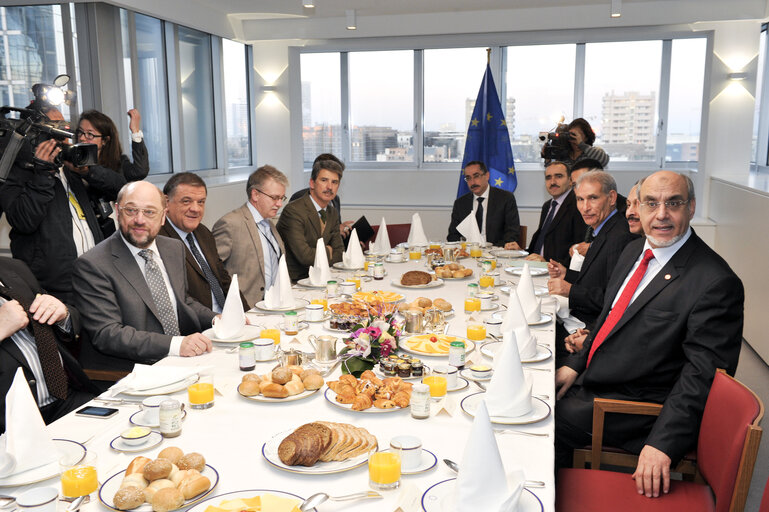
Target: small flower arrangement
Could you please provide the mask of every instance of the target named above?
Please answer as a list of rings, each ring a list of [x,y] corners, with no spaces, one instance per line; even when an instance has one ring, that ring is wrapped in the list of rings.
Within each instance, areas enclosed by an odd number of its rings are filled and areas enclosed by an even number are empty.
[[[340,352],[343,373],[348,373],[358,377],[366,370],[373,369],[381,357],[386,357],[397,350],[398,340],[402,331],[402,326],[395,318],[396,306],[376,299],[374,302],[361,304],[368,312],[368,317],[354,326],[351,335],[345,341],[346,347]]]

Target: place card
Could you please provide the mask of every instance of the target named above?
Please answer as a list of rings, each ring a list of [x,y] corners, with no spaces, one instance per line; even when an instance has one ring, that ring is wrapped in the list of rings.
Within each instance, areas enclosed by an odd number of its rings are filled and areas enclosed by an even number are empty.
[[[398,498],[397,505],[393,512],[419,512],[422,510],[421,505],[421,497],[422,493],[414,483],[401,481],[401,490]]]
[[[456,401],[451,397],[447,395],[440,400],[436,402],[431,403],[431,417],[436,417],[442,414],[453,417],[457,407]]]

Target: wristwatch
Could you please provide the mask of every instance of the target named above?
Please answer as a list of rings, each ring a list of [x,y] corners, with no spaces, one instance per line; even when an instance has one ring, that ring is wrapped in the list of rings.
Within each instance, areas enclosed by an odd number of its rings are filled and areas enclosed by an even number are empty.
[[[143,138],[143,132],[140,130],[136,132],[132,132],[131,137],[133,142],[139,143],[142,142]]]

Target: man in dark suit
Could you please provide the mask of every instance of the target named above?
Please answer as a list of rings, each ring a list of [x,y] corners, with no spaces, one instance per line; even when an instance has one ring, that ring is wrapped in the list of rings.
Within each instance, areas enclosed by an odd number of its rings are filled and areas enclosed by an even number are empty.
[[[486,240],[496,246],[503,246],[510,242],[519,242],[520,226],[519,215],[515,198],[512,193],[493,187],[489,186],[489,174],[486,165],[478,160],[468,163],[463,171],[465,180],[470,188],[470,192],[456,199],[454,203],[447,237],[447,241],[459,241],[461,236],[456,227],[471,213],[475,216],[479,226],[479,230]]]
[[[217,313],[221,313],[224,306],[224,302],[230,286],[231,278],[218,254],[214,237],[209,229],[201,223],[204,216],[207,191],[206,183],[198,175],[188,172],[174,174],[166,183],[163,190],[167,201],[166,220],[158,234],[183,241],[186,247],[186,267],[189,295],[202,304]],[[241,298],[246,311],[250,308],[241,293]]]
[[[83,330],[89,340],[82,345],[81,362],[88,369],[130,370],[135,362],[151,363],[168,356],[195,356],[211,351],[211,341],[200,332],[210,326],[215,313],[188,295],[185,267],[185,247],[180,241],[157,236],[164,219],[165,198],[157,187],[148,182],[141,181],[126,184],[118,194],[117,205],[119,231],[77,260],[73,279],[76,305],[83,317]]]
[[[592,404],[595,397],[649,401],[664,404],[660,416],[607,415],[604,429],[606,443],[640,454],[634,477],[638,492],[650,497],[669,490],[669,468],[694,446],[708,393],[716,368],[724,368],[732,375],[736,368],[742,339],[744,290],[741,282],[727,264],[690,229],[689,223],[695,212],[694,187],[687,177],[668,171],[659,171],[645,180],[641,189],[640,216],[646,238],[631,243],[622,254],[610,280],[602,312],[582,351],[572,355],[556,374],[559,401],[556,406],[556,465],[570,465],[572,448],[589,444],[592,424]]]
[[[50,423],[92,399],[97,391],[85,375],[75,359],[64,346],[72,341],[79,328],[79,316],[76,310],[68,307],[56,298],[45,293],[25,263],[11,258],[0,257],[0,345],[0,396],[5,396],[10,388],[18,367],[22,369],[45,422]],[[0,407],[0,433],[5,431],[5,400]]]
[[[570,258],[568,249],[574,244],[582,241],[587,227],[577,208],[575,194],[572,189],[570,179],[570,172],[564,162],[552,161],[545,170],[545,182],[546,188],[552,199],[545,202],[542,207],[538,228],[532,237],[528,250],[529,254],[526,259],[536,261],[547,261],[554,260],[567,266]],[[510,246],[511,249],[521,249],[514,241]]]
[[[328,260],[330,264],[341,261],[344,249],[339,227],[340,222],[339,213],[329,204],[336,196],[342,177],[343,171],[339,164],[330,160],[316,162],[313,166],[310,182],[310,194],[288,204],[284,209],[277,224],[277,228],[286,245],[286,261],[292,281],[308,277],[308,268],[314,264],[317,240],[322,237],[328,253]]]

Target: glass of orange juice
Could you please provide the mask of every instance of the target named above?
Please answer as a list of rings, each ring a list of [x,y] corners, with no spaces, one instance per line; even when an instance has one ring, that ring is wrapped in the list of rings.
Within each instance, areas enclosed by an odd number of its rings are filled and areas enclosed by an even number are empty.
[[[350,281],[356,284],[356,290],[360,291],[361,289],[361,277],[357,275],[354,276],[349,278],[349,282]]]
[[[276,328],[269,328],[267,329],[262,329],[259,336],[261,338],[270,338],[274,340],[275,344],[280,344],[280,330]],[[313,302],[316,303],[323,304],[326,306],[323,302]]]
[[[201,372],[198,381],[192,384],[187,388],[190,405],[192,409],[206,409],[212,407],[214,404],[214,383],[213,374],[208,372]]]
[[[468,324],[467,329],[467,338],[473,341],[483,341],[486,337],[486,327],[482,324]]]
[[[481,302],[479,298],[473,297],[466,297],[464,303],[465,313],[471,313],[475,311],[481,311]]]
[[[469,252],[471,258],[480,258],[482,255],[482,250],[479,243],[471,243]]]
[[[85,454],[81,453],[71,453],[60,458],[59,463],[61,474],[60,478],[62,489],[62,495],[69,498],[73,498],[90,495],[96,491],[99,485],[96,467],[96,463],[97,457],[95,451],[87,451]]]
[[[431,397],[434,399],[439,399],[445,396],[447,391],[447,381],[446,377],[438,375],[429,375],[431,376],[424,377],[422,381],[423,383],[428,385],[430,392]]]
[[[484,289],[491,288],[495,287],[494,286],[494,276],[484,275],[480,277],[479,282],[480,287]]]
[[[401,450],[396,446],[387,451],[375,452],[371,454],[368,462],[369,472],[369,484],[373,489],[380,490],[389,490],[397,488],[400,484],[401,472]]]
[[[422,256],[422,252],[420,247],[410,247],[409,250],[409,259],[412,260],[420,260]]]

